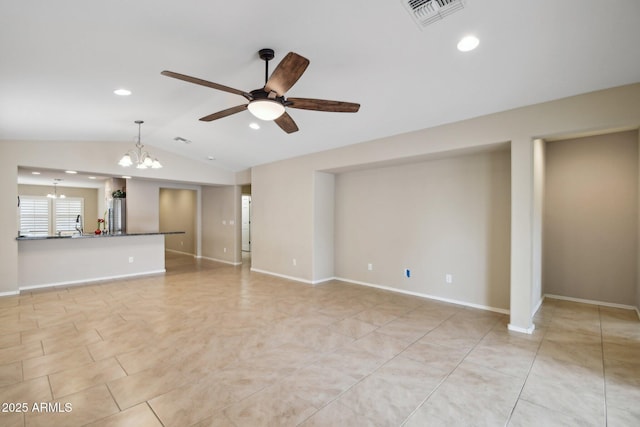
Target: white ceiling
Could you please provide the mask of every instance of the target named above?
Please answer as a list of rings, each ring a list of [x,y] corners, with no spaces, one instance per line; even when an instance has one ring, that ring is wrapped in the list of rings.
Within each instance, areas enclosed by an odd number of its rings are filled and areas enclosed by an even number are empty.
[[[217,158],[212,164],[235,171],[260,164],[577,94],[640,81],[640,1],[636,0],[466,0],[464,9],[421,30],[411,18],[400,0],[245,1],[199,0],[74,1],[0,0],[0,140],[26,139],[31,140],[134,141],[137,131],[134,120],[143,120],[142,141],[148,148],[157,147],[207,163],[207,155]],[[289,50],[307,57],[312,64],[286,96],[330,99],[361,103],[361,110],[355,114],[289,110],[301,131],[288,135],[271,122],[262,122],[258,132],[247,127],[255,120],[248,111],[206,124],[197,118],[246,102],[242,97],[161,76],[161,70],[171,70],[247,91],[264,85],[264,65],[256,51],[267,46],[277,51],[271,70]],[[457,41],[466,34],[476,34],[481,46],[466,54],[456,51]],[[112,91],[123,86],[134,93],[128,97],[117,97]],[[193,141],[187,145],[173,141],[177,135]]]

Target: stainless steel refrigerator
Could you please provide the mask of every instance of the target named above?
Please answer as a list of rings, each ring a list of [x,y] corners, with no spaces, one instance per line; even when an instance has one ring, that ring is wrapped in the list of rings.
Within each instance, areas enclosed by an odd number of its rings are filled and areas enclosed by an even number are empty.
[[[110,234],[119,234],[126,233],[126,198],[114,198],[109,200],[108,217],[108,228]]]

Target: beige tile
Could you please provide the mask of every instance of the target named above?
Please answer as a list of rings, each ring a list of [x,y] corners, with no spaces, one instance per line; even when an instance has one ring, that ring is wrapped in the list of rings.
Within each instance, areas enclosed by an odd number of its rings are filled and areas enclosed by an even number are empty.
[[[353,378],[358,380],[368,375],[388,360],[389,358],[366,351],[359,347],[353,345],[338,350],[332,353],[328,354],[317,360],[314,364],[321,367],[334,369]]]
[[[364,322],[378,326],[381,326],[397,318],[397,316],[387,311],[375,308],[369,308],[371,309],[366,309],[357,314],[355,318]]]
[[[142,403],[126,410],[88,424],[86,427],[123,427],[127,426],[136,427],[163,427],[157,417],[146,403]]]
[[[602,425],[595,421],[586,420],[569,415],[562,412],[554,411],[527,401],[520,398],[508,423],[508,427],[528,427],[535,426],[556,427],[579,426],[584,426],[591,425],[598,426]]]
[[[42,346],[40,342],[31,342],[10,347],[0,348],[0,364],[6,364],[26,359],[42,356],[43,354]]]
[[[396,358],[344,393],[338,401],[358,414],[375,420],[378,425],[400,425],[422,402],[436,387],[443,377],[438,375],[432,375],[426,366],[412,360]]]
[[[495,342],[485,342],[483,339],[467,356],[464,360],[484,366],[505,374],[515,376],[523,379],[527,376],[535,358],[536,354],[535,350],[528,349],[524,349],[520,346]]]
[[[0,387],[17,383],[23,381],[23,375],[22,366],[21,362],[15,362],[3,365],[0,365]]]
[[[117,403],[122,410],[148,400],[193,381],[196,378],[188,372],[180,371],[177,367],[173,366],[162,369],[150,369],[127,376],[116,379],[107,383],[108,387]]]
[[[406,426],[420,426],[429,425],[433,420],[437,420],[435,425],[450,425],[454,426],[469,425],[504,425],[507,421],[516,402],[522,386],[522,380],[518,379],[472,363],[462,363],[417,410],[409,417]]]
[[[357,382],[353,377],[332,368],[327,367],[320,364],[302,368],[278,383],[280,388],[309,402],[317,408],[323,407]]]
[[[402,317],[388,323],[377,330],[379,332],[410,344],[418,340],[436,326],[436,324],[428,325],[421,321]]]
[[[42,341],[45,354],[52,354],[58,352],[65,351],[71,348],[88,345],[103,340],[95,330],[88,330],[90,331],[79,332],[73,335],[70,335],[63,338],[47,338]]]
[[[449,347],[442,346],[430,343],[417,342],[409,347],[402,354],[403,357],[420,362],[429,367],[434,374],[439,375],[445,375],[453,371],[466,355],[468,351]]]
[[[209,377],[204,377],[195,383],[191,383],[154,398],[149,401],[150,406],[160,419],[165,427],[174,427],[189,426],[195,423],[202,421],[228,406],[238,401],[239,397],[234,395],[234,390],[214,375]]]
[[[607,409],[607,427],[621,427],[636,426],[640,425],[640,410],[638,410],[637,405],[629,407],[623,409],[623,408],[612,407]]]
[[[21,344],[21,333],[19,332],[13,332],[15,333],[11,333],[0,335],[0,348],[11,347],[16,346]]]
[[[603,351],[605,360],[615,360],[632,363],[638,362],[638,356],[640,353],[640,341],[614,339],[614,340],[603,342]]]
[[[236,427],[228,418],[223,412],[219,412],[207,418],[189,427]]]
[[[115,358],[111,358],[88,364],[49,375],[49,379],[54,398],[59,398],[91,387],[99,384],[103,384],[109,381],[126,376],[126,374]]]
[[[621,409],[629,409],[638,407],[638,402],[640,402],[640,357],[638,357],[637,363],[632,363],[615,360],[605,360],[605,370],[606,398],[607,408],[615,407]]]
[[[119,412],[118,408],[107,389],[103,384],[65,397],[52,402],[59,404],[60,412],[31,412],[26,414],[26,427],[32,427],[69,426],[81,426],[104,418]]]
[[[24,413],[18,412],[10,412],[8,413],[0,413],[0,424],[4,427],[24,427]]]
[[[29,379],[51,374],[57,372],[91,363],[93,361],[87,349],[83,347],[78,347],[71,350],[42,356],[24,360],[23,363],[24,378]]]
[[[47,377],[41,377],[34,379],[28,380],[6,386],[0,388],[0,402],[25,402],[31,405],[38,402],[46,402],[51,400],[51,393],[49,383]]]
[[[277,388],[267,388],[244,400],[232,405],[224,410],[225,415],[237,426],[296,426],[316,412],[318,410],[311,403],[296,396],[288,393]]]
[[[377,329],[377,326],[354,318],[348,318],[337,322],[331,325],[331,330],[340,334],[348,336],[354,339],[357,339]]]
[[[604,425],[605,421],[605,394],[603,372],[580,365],[549,359],[543,359],[537,358],[522,390],[521,398],[554,411],[560,412],[572,417],[583,419],[589,422]]]
[[[53,402],[52,389],[59,402],[73,403],[73,414],[0,415],[0,425],[87,425],[179,425],[204,427],[246,425],[401,425],[504,425],[511,415],[510,425],[589,424],[604,425],[605,389],[607,425],[637,425],[639,331],[640,323],[629,311],[562,301],[546,300],[536,314],[536,331],[531,335],[509,332],[508,316],[334,281],[313,288],[275,277],[249,272],[248,265],[237,267],[169,254],[166,274],[37,292],[0,300],[0,400]]]
[[[300,426],[303,427],[322,427],[345,426],[372,427],[379,427],[380,425],[375,421],[353,411],[353,410],[337,401],[334,401],[317,412],[305,420]]]
[[[408,347],[409,343],[394,337],[375,331],[355,341],[354,345],[366,351],[383,357],[387,359],[391,359],[403,351]]]
[[[74,336],[78,333],[73,322],[67,322],[48,327],[27,330],[21,332],[21,338],[23,343],[35,341],[40,341],[46,339],[64,339],[70,336]]]

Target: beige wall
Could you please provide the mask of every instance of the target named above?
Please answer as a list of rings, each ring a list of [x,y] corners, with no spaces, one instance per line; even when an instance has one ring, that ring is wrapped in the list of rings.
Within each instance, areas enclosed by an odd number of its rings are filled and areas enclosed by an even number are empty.
[[[336,180],[336,273],[338,277],[471,304],[505,310],[509,309],[510,205],[510,154],[508,150],[502,150],[405,165],[339,174]],[[445,283],[445,274],[453,275],[453,284]],[[411,269],[411,278],[405,278],[404,269]],[[370,262],[374,270],[367,270]]]
[[[252,226],[252,260],[255,268],[280,275],[294,277],[314,282],[313,221],[313,176],[316,171],[337,172],[347,169],[413,162],[446,156],[452,152],[481,149],[488,145],[509,142],[511,147],[511,201],[510,308],[512,329],[529,332],[533,329],[532,308],[536,306],[534,252],[540,250],[535,241],[534,226],[540,213],[534,206],[535,181],[539,171],[534,168],[534,139],[545,138],[608,129],[631,129],[640,126],[640,84],[634,84],[497,113],[436,127],[361,143],[252,168],[252,196],[254,211]],[[298,260],[297,266],[291,265],[294,257]]]
[[[164,232],[177,231],[184,231],[185,234],[165,236],[165,245],[166,249],[194,255],[197,255],[197,238],[196,234],[197,226],[197,191],[193,190],[164,188],[160,188],[159,193],[159,230]]]
[[[544,293],[577,298],[629,305],[636,305],[638,230],[638,131],[626,132],[551,142],[546,144],[546,178],[544,220]]]
[[[26,240],[18,242],[19,252],[18,265],[19,289],[25,289],[86,282],[165,272],[164,253],[164,236],[160,235],[140,236],[93,237],[38,240]]]
[[[335,175],[321,172],[314,173],[313,204],[313,255],[312,259],[314,263],[313,268],[312,275],[314,283],[328,280],[334,277],[335,273],[334,263],[335,235]]]
[[[64,170],[70,169],[105,176],[119,176],[126,172],[134,177],[127,184],[140,180],[155,180],[163,183],[207,183],[221,185],[234,185],[236,180],[235,173],[217,168],[203,162],[196,162],[174,154],[155,149],[154,152],[162,162],[165,168],[154,170],[122,169],[117,163],[123,152],[131,148],[131,143],[109,142],[21,141],[1,140],[0,145],[0,192],[9,200],[17,200],[17,174],[19,166]],[[18,292],[18,245],[16,240],[17,234],[17,203],[0,203],[0,275],[3,279],[0,283],[0,295]],[[134,222],[135,229],[158,231],[158,205],[156,196],[155,212],[153,207],[136,203],[128,191],[127,204],[127,211],[132,213],[138,223]],[[134,211],[137,205],[144,211],[139,214]],[[155,224],[155,230],[149,230]],[[54,157],[50,153],[57,153]]]
[[[59,185],[57,190],[59,194],[64,194],[69,197],[80,197],[84,198],[84,205],[83,226],[85,232],[90,233],[94,231],[97,227],[97,218],[103,218],[104,212],[98,213],[98,189],[88,188],[64,187]],[[24,185],[18,185],[18,192],[20,195],[45,196],[52,191],[52,186]]]
[[[240,238],[241,228],[241,186],[223,186],[217,187],[203,186],[202,191],[202,257],[233,264],[238,264],[242,263]]]

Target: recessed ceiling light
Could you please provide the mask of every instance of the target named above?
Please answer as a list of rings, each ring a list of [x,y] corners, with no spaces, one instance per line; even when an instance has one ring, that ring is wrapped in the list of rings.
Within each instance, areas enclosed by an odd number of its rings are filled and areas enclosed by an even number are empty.
[[[94,176],[89,176],[88,179],[94,180],[97,178]]]
[[[132,92],[129,90],[122,88],[114,90],[114,94],[121,96],[127,96],[131,95]]]
[[[480,43],[480,41],[477,37],[473,36],[466,36],[461,39],[458,43],[458,50],[461,52],[468,52],[473,49],[477,48]]]
[[[42,173],[35,171],[34,172],[33,170],[32,175],[39,175]]]
[[[256,130],[260,129],[260,127],[258,123],[253,122],[248,126],[252,129]]]
[[[66,170],[65,173],[70,174],[77,174],[77,172],[72,170]]]
[[[121,177],[124,179],[130,179],[133,177],[124,175]]]
[[[215,157],[213,156],[208,156],[208,160],[215,160]]]

